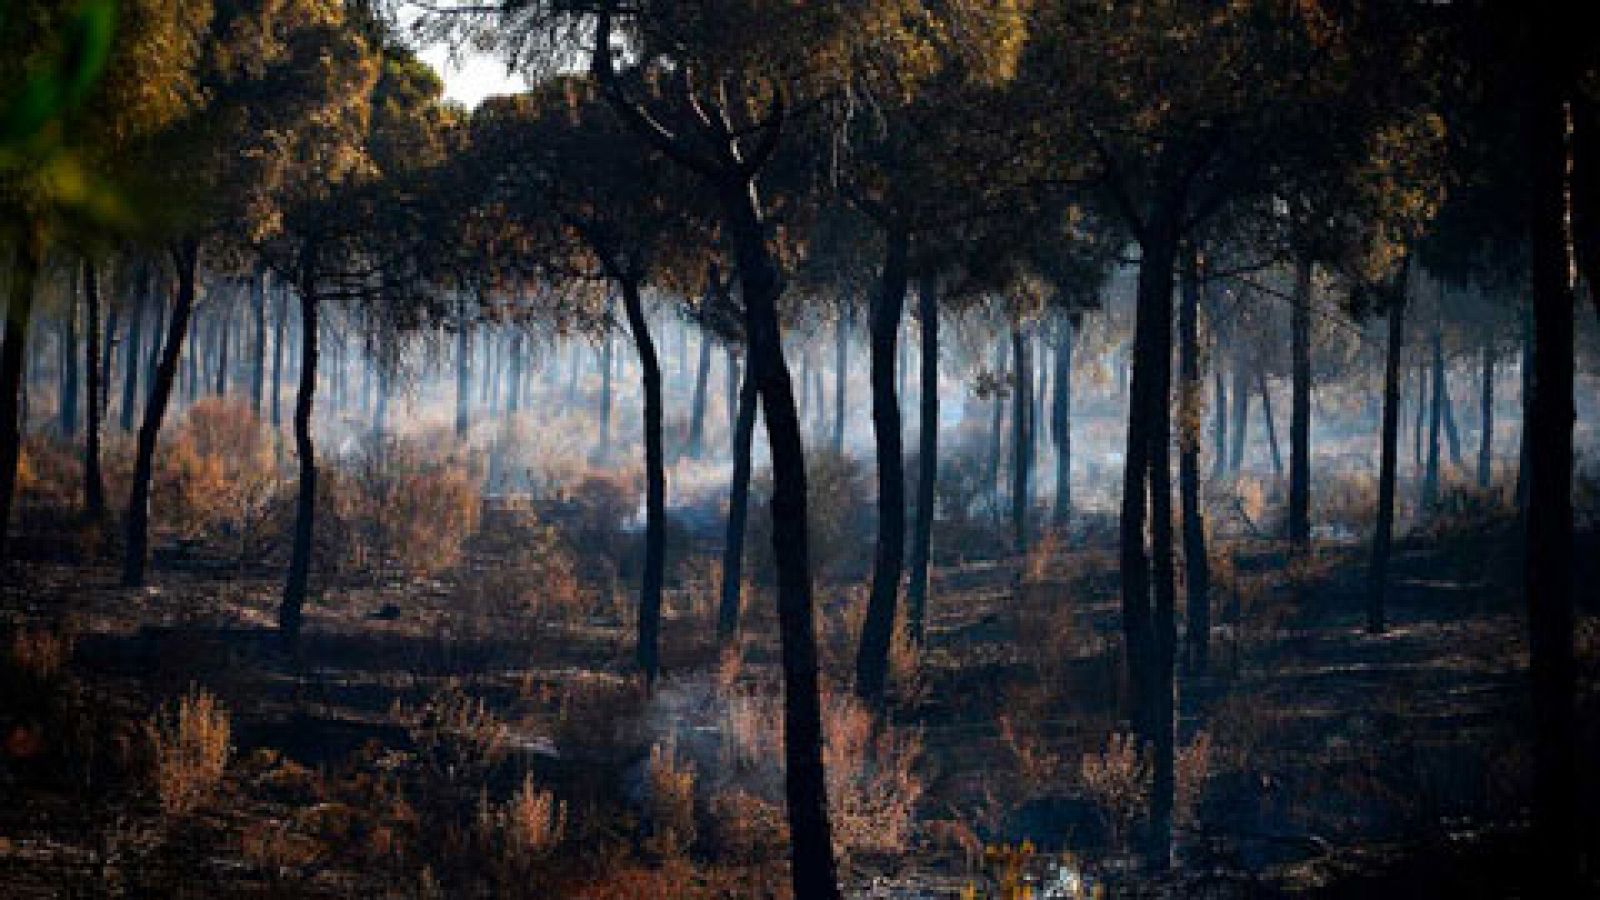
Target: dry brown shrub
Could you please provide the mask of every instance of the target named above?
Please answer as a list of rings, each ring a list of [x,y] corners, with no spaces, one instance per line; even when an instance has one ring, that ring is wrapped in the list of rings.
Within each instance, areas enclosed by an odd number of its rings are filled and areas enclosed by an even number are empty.
[[[553,740],[562,753],[590,759],[613,760],[629,756],[644,745],[640,720],[646,698],[641,682],[601,676],[575,678],[563,686]]]
[[[1104,751],[1087,753],[1082,757],[1079,774],[1082,787],[1090,799],[1098,806],[1117,840],[1126,836],[1131,825],[1147,809],[1151,780],[1151,764],[1146,754],[1141,751],[1138,740],[1133,734],[1113,733]]]
[[[277,460],[272,429],[260,421],[245,402],[228,398],[208,397],[195,402],[156,459],[154,495],[163,500],[152,508],[160,521],[176,529],[183,537],[224,541],[236,556],[251,552],[267,537],[263,530],[281,496],[288,492]]]
[[[42,683],[55,680],[71,657],[75,638],[69,630],[56,631],[48,629],[36,629],[23,627],[13,635],[10,648],[10,664],[15,671],[36,682]]]
[[[550,791],[541,789],[534,781],[531,774],[526,774],[520,786],[504,804],[489,802],[486,791],[481,793],[476,821],[477,835],[481,849],[488,854],[503,875],[526,873],[528,867],[552,854],[566,835],[567,807]]]
[[[212,694],[203,688],[191,687],[187,694],[152,719],[147,727],[155,762],[155,788],[164,812],[170,815],[180,815],[191,811],[204,802],[220,783],[232,751],[230,716]]]
[[[693,844],[697,835],[695,815],[695,794],[696,774],[693,762],[679,757],[675,744],[670,740],[652,745],[647,770],[648,797],[647,810],[650,833],[645,842],[646,851],[659,858],[669,858],[685,853]]]
[[[1044,581],[1051,573],[1051,569],[1063,555],[1062,537],[1057,529],[1048,529],[1028,548],[1023,564],[1022,578],[1024,584],[1037,585]]]
[[[572,622],[584,615],[593,605],[592,595],[579,583],[577,556],[561,531],[543,520],[527,503],[519,503],[494,509],[492,520],[473,539],[473,553],[484,560],[484,565],[461,583],[457,600],[469,613],[496,619],[510,619],[525,623]]]
[[[1038,795],[1046,792],[1058,780],[1061,770],[1061,756],[1052,750],[1038,728],[1019,725],[1011,715],[1003,714],[998,719],[1001,741],[1014,761],[1022,792],[1026,795]]]
[[[824,698],[825,743],[823,753],[828,785],[829,810],[836,850],[844,859],[860,854],[898,857],[908,850],[924,785],[914,769],[923,749],[920,732],[898,728],[876,720],[871,711],[847,694],[837,694]]]
[[[1189,744],[1177,748],[1175,756],[1174,819],[1181,825],[1190,825],[1196,821],[1204,791],[1211,773],[1211,741],[1209,732],[1203,730],[1196,733]]]
[[[729,862],[758,863],[782,858],[788,850],[789,834],[783,807],[743,788],[731,788],[716,792],[709,802],[711,844],[718,858]]]
[[[455,686],[449,686],[434,694],[415,715],[408,729],[421,759],[430,772],[448,784],[480,783],[505,757],[509,748],[509,729],[502,719],[488,707],[482,698],[474,698]]]

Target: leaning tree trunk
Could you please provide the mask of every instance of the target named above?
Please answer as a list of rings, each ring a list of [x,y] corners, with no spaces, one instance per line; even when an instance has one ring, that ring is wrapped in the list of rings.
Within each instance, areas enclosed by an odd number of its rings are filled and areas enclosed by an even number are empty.
[[[1530,260],[1535,353],[1532,390],[1525,414],[1529,436],[1529,500],[1526,513],[1525,594],[1529,607],[1530,661],[1535,747],[1534,834],[1552,896],[1577,896],[1582,854],[1576,701],[1576,667],[1574,659],[1573,557],[1574,299],[1569,279],[1566,228],[1566,116],[1554,60],[1541,48],[1559,46],[1547,33],[1536,43],[1542,55],[1532,61],[1531,96],[1524,100],[1525,158],[1530,174]]]
[[[85,255],[82,270],[85,291],[87,336],[85,352],[86,398],[84,464],[85,509],[91,519],[98,521],[104,518],[106,511],[105,489],[101,465],[101,425],[103,409],[100,356],[101,350],[100,315],[101,297],[98,271],[92,259]]]
[[[1190,673],[1203,674],[1207,670],[1210,626],[1210,573],[1204,521],[1200,501],[1201,394],[1203,387],[1199,356],[1198,321],[1201,289],[1197,253],[1193,247],[1187,247],[1181,267],[1181,303],[1179,311],[1180,371],[1179,402],[1179,469],[1186,598],[1185,667]]]
[[[636,660],[648,683],[653,685],[660,668],[659,643],[662,595],[664,580],[665,503],[666,485],[663,439],[662,377],[655,347],[644,312],[637,279],[621,278],[620,284],[626,314],[639,357],[644,398],[643,422],[646,464],[646,507],[645,558],[640,591]]]
[[[832,844],[822,752],[823,738],[810,571],[806,473],[803,443],[788,368],[783,357],[777,302],[782,289],[779,274],[766,239],[753,184],[746,177],[729,177],[721,184],[726,222],[735,251],[744,301],[749,367],[761,401],[770,447],[774,485],[771,506],[773,544],[777,573],[781,663],[784,679],[785,784],[791,839],[791,871],[795,897],[835,900],[840,897]]]
[[[280,636],[286,648],[297,646],[302,624],[304,604],[307,599],[314,532],[317,472],[311,426],[317,378],[319,326],[319,299],[316,277],[315,248],[307,247],[300,262],[299,287],[301,318],[301,361],[293,424],[299,471],[295,524],[290,564],[278,616]]]
[[[150,492],[153,470],[153,458],[163,420],[172,395],[196,297],[199,253],[199,243],[191,239],[179,243],[173,250],[177,284],[175,296],[165,338],[161,343],[160,360],[152,379],[138,436],[134,470],[127,515],[127,532],[122,582],[125,587],[143,586],[147,562]]]
[[[1426,465],[1422,493],[1423,507],[1430,508],[1436,506],[1440,495],[1440,445],[1444,390],[1444,359],[1441,327],[1436,320],[1432,342],[1433,361],[1432,366],[1432,394],[1430,404]]]
[[[1258,368],[1257,373],[1258,385],[1261,396],[1264,422],[1268,438],[1275,476],[1279,478],[1283,477],[1283,466],[1279,442],[1277,436],[1270,389],[1265,373]]]
[[[1288,524],[1288,537],[1292,554],[1304,554],[1310,547],[1309,496],[1310,470],[1311,369],[1310,356],[1310,312],[1313,265],[1309,258],[1303,257],[1296,261],[1291,320],[1292,343],[1291,440]]]
[[[887,250],[878,291],[873,299],[869,319],[869,363],[878,488],[878,524],[872,585],[856,658],[855,691],[868,704],[880,705],[884,697],[904,559],[905,533],[904,465],[897,377],[898,342],[908,280],[907,263],[909,236],[904,229],[892,227],[887,232]]]
[[[731,420],[733,424],[732,471],[722,564],[722,579],[717,631],[719,644],[727,647],[737,633],[741,609],[742,574],[751,470],[751,458],[757,408],[757,393],[754,380],[747,374],[738,390],[736,408]],[[730,347],[727,358],[730,381],[737,382],[735,355]]]
[[[139,377],[144,364],[143,339],[143,326],[149,304],[148,297],[154,287],[153,264],[139,265],[140,273],[136,282],[128,318],[127,343],[123,353],[124,366],[119,426],[123,432],[133,432],[138,398]]]
[[[19,243],[12,271],[3,346],[0,350],[0,560],[8,559],[8,536],[21,448],[23,375],[36,286],[43,266],[44,242],[42,227],[35,224]]]
[[[1389,298],[1388,327],[1380,449],[1380,467],[1378,504],[1369,573],[1367,630],[1374,634],[1383,632],[1386,622],[1386,599],[1388,568],[1391,554],[1396,486],[1399,429],[1400,367],[1404,341],[1405,288],[1403,277],[1396,295]]]
[[[1020,555],[1027,552],[1029,544],[1029,530],[1028,515],[1031,498],[1032,441],[1030,423],[1032,408],[1033,378],[1027,336],[1020,323],[1013,323],[1011,330],[1013,369],[1017,374],[1013,398],[1013,421],[1011,514],[1015,552]]]
[[[712,336],[708,331],[702,329],[691,411],[691,423],[687,454],[692,458],[700,458],[703,454],[704,425],[708,385],[711,362],[711,352]]]
[[[1072,512],[1071,477],[1072,446],[1071,441],[1072,358],[1074,338],[1074,324],[1070,313],[1059,317],[1055,333],[1056,343],[1054,357],[1054,390],[1051,413],[1051,432],[1056,451],[1055,501],[1052,518],[1055,526],[1065,528],[1070,522]]]
[[[1495,349],[1492,337],[1486,337],[1483,344],[1480,396],[1480,414],[1481,418],[1477,467],[1477,484],[1480,490],[1488,490],[1492,483],[1492,467],[1494,416]]]
[[[907,628],[910,639],[920,644],[925,639],[931,558],[931,542],[935,513],[938,458],[939,402],[938,396],[939,322],[937,277],[925,274],[918,283],[918,312],[922,339],[920,365],[918,479],[907,592]],[[840,408],[844,404],[840,377]]]
[[[1251,390],[1249,384],[1249,366],[1241,351],[1235,346],[1232,358],[1231,423],[1231,448],[1229,470],[1238,474],[1243,464],[1247,442],[1249,411]]]
[[[848,330],[849,306],[848,301],[841,297],[841,304],[835,324],[835,353],[834,368],[835,388],[832,442],[835,454],[842,455],[844,451],[845,421],[845,409],[847,394],[848,354]]]

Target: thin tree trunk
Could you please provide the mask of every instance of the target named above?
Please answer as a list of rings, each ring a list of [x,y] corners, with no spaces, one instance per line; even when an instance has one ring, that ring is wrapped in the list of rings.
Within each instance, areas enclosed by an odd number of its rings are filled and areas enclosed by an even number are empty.
[[[1433,365],[1432,372],[1432,391],[1429,421],[1426,465],[1422,493],[1422,503],[1425,508],[1436,507],[1440,496],[1440,444],[1444,390],[1444,361],[1442,331],[1440,324],[1436,322],[1432,338]]]
[[[835,348],[834,375],[835,379],[834,416],[832,442],[835,453],[841,455],[844,451],[845,419],[845,409],[847,394],[848,352],[848,301],[842,301],[835,324]]]
[[[271,383],[271,423],[275,431],[281,424],[281,392],[288,312],[287,307],[287,289],[281,285],[277,291],[277,305]]]
[[[1477,467],[1477,485],[1482,490],[1488,490],[1492,483],[1492,465],[1494,422],[1495,347],[1492,337],[1485,336],[1481,356],[1482,363],[1480,395],[1480,414],[1481,418],[1479,448]]]
[[[1310,258],[1302,257],[1296,263],[1293,299],[1291,310],[1292,352],[1289,507],[1288,514],[1288,535],[1291,553],[1302,554],[1310,549],[1310,529],[1309,514],[1311,386],[1310,341],[1310,312],[1313,266]]]
[[[646,512],[645,561],[641,582],[636,660],[648,683],[654,683],[660,668],[659,643],[662,595],[664,580],[665,502],[666,484],[663,437],[662,377],[656,351],[644,312],[637,279],[619,278],[626,313],[639,357],[644,398],[644,435],[646,466]]]
[[[1367,628],[1370,633],[1380,633],[1386,628],[1386,600],[1388,569],[1391,554],[1396,486],[1399,426],[1400,384],[1400,368],[1404,342],[1406,290],[1403,275],[1401,286],[1390,299],[1380,447],[1379,493],[1369,575]]]
[[[1210,573],[1204,521],[1200,501],[1200,456],[1203,382],[1200,368],[1198,323],[1201,287],[1198,256],[1194,246],[1187,246],[1180,270],[1181,302],[1179,311],[1180,373],[1179,396],[1179,471],[1186,596],[1185,669],[1192,674],[1204,674],[1208,666],[1210,619]]]
[[[938,384],[939,344],[939,314],[936,276],[924,274],[918,284],[918,311],[921,329],[918,475],[915,513],[907,590],[907,626],[909,638],[920,645],[925,639],[931,560],[931,544],[935,513],[938,470],[939,395]],[[843,379],[841,375],[839,405],[843,407]]]
[[[458,438],[464,437],[468,432],[471,421],[471,384],[470,361],[471,352],[470,331],[467,319],[467,305],[465,295],[458,295],[458,313],[456,349],[456,375],[455,432]]]
[[[1070,523],[1072,512],[1071,479],[1072,446],[1071,441],[1072,360],[1074,337],[1074,324],[1071,314],[1064,314],[1057,321],[1054,361],[1054,392],[1052,399],[1051,424],[1056,453],[1055,499],[1052,522],[1059,528],[1064,528]]]
[[[80,286],[74,277],[67,295],[67,305],[62,318],[61,345],[58,359],[60,376],[58,416],[60,433],[69,440],[77,435],[78,415],[79,371],[77,349],[79,341],[78,326],[78,297]]]
[[[9,525],[14,499],[24,420],[24,375],[29,327],[31,323],[36,287],[43,266],[45,247],[42,226],[34,223],[19,241],[12,270],[3,345],[0,349],[0,560],[9,559]]]
[[[297,647],[302,625],[304,604],[307,600],[315,519],[317,471],[311,425],[317,380],[319,323],[319,298],[316,280],[316,250],[309,246],[304,250],[299,266],[299,287],[301,319],[301,361],[293,424],[299,471],[295,524],[290,564],[278,616],[280,637],[286,647]]]
[[[708,384],[711,364],[711,351],[712,337],[709,331],[701,330],[699,356],[696,370],[691,413],[691,422],[687,454],[692,458],[700,458],[703,454],[704,425]]]
[[[123,352],[124,366],[120,420],[121,431],[129,433],[133,432],[141,370],[144,365],[143,336],[143,325],[149,305],[148,298],[154,286],[153,264],[141,263],[130,307],[126,345]]]
[[[1003,387],[1006,383],[1005,370],[1005,342],[997,339],[995,350],[994,367],[994,391],[992,397],[992,414],[986,485],[987,491],[995,501],[997,520],[999,517],[999,481],[1001,465],[1002,433],[1005,399]]]
[[[218,336],[218,346],[215,376],[215,394],[220,397],[226,396],[229,377],[229,357],[230,333],[232,321],[232,303],[223,310],[220,320],[217,323],[216,332]]]
[[[722,579],[718,621],[718,644],[727,647],[737,633],[741,610],[742,572],[752,462],[751,457],[757,410],[757,393],[754,379],[746,375],[738,391],[736,411],[733,416],[732,474],[722,562]],[[728,353],[729,379],[737,382],[736,361],[731,347]]]
[[[1231,394],[1232,408],[1231,420],[1232,426],[1231,438],[1230,471],[1236,473],[1240,471],[1244,460],[1247,443],[1249,412],[1249,397],[1251,392],[1249,382],[1249,365],[1241,351],[1235,346],[1232,363],[1233,381]]]
[[[95,521],[103,520],[106,512],[105,490],[101,466],[102,372],[100,356],[101,352],[100,314],[101,298],[98,271],[92,259],[85,255],[82,268],[86,308],[87,337],[84,356],[87,387],[85,426],[84,464],[85,474],[85,506],[88,516]]]
[[[1452,465],[1459,468],[1462,464],[1461,439],[1454,412],[1454,402],[1450,391],[1449,368],[1447,364],[1439,375],[1442,386],[1442,417],[1443,429]]]
[[[172,394],[197,293],[199,242],[189,239],[179,243],[173,250],[176,279],[176,292],[165,338],[161,343],[160,362],[150,382],[150,393],[145,403],[143,419],[138,435],[134,470],[127,516],[127,534],[122,583],[130,588],[144,585],[148,553],[148,534],[150,495],[154,456],[161,426]]]
[[[1214,307],[1208,305],[1207,312],[1212,337],[1213,413],[1213,463],[1210,475],[1211,479],[1220,479],[1228,470],[1229,403],[1224,366],[1221,361],[1225,358],[1225,343],[1214,312]]]
[[[1268,437],[1270,450],[1273,463],[1275,476],[1280,478],[1284,475],[1281,454],[1275,426],[1270,389],[1264,371],[1257,369],[1258,385],[1262,400],[1263,416]]]
[[[1535,352],[1534,315],[1531,299],[1522,306],[1522,342],[1520,392],[1520,401],[1524,412],[1531,407],[1534,380]],[[1520,513],[1525,515],[1528,506],[1530,482],[1531,449],[1530,445],[1531,433],[1525,414],[1519,428],[1519,453],[1516,492],[1517,507]]]
[[[255,339],[251,383],[252,409],[258,421],[262,418],[265,408],[266,351],[268,342],[267,327],[267,273],[264,267],[256,272],[251,284],[255,321],[254,335]]]
[[[599,443],[597,455],[601,461],[609,460],[610,451],[611,410],[612,402],[612,340],[609,331],[603,337],[600,356],[601,380],[601,390],[599,400]]]
[[[1419,365],[1416,369],[1415,379],[1417,383],[1416,396],[1416,410],[1413,434],[1413,443],[1415,468],[1420,474],[1424,469],[1424,436],[1429,405],[1427,368]]]
[[[1011,329],[1013,369],[1017,374],[1013,403],[1012,443],[1013,459],[1011,501],[1011,514],[1015,552],[1020,555],[1027,552],[1030,539],[1028,514],[1031,503],[1031,452],[1033,444],[1030,425],[1032,406],[1033,379],[1027,334],[1019,323],[1013,323]]]
[[[901,419],[898,396],[899,340],[908,280],[907,263],[910,235],[903,229],[891,226],[886,234],[887,250],[880,281],[869,316],[870,375],[878,489],[878,524],[872,586],[856,658],[855,693],[870,705],[882,704],[888,677],[888,663],[904,561],[905,537],[904,469]]]

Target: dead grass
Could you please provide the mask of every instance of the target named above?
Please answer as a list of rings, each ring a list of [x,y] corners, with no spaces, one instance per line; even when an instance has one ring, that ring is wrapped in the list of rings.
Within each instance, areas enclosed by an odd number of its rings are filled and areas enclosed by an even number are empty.
[[[191,687],[190,691],[151,720],[147,728],[155,760],[154,785],[161,807],[166,814],[176,816],[192,812],[207,800],[221,782],[232,751],[232,733],[229,713],[210,692],[202,688]]]

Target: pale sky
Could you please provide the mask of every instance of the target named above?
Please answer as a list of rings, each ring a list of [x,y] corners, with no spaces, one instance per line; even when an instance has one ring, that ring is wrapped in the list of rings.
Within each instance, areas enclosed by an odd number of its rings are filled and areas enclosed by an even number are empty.
[[[432,65],[444,81],[446,98],[472,109],[486,96],[522,92],[526,87],[520,77],[507,74],[504,64],[495,58],[480,54],[465,54],[458,66],[450,64],[448,49],[440,44],[420,48],[419,53],[422,59]]]

